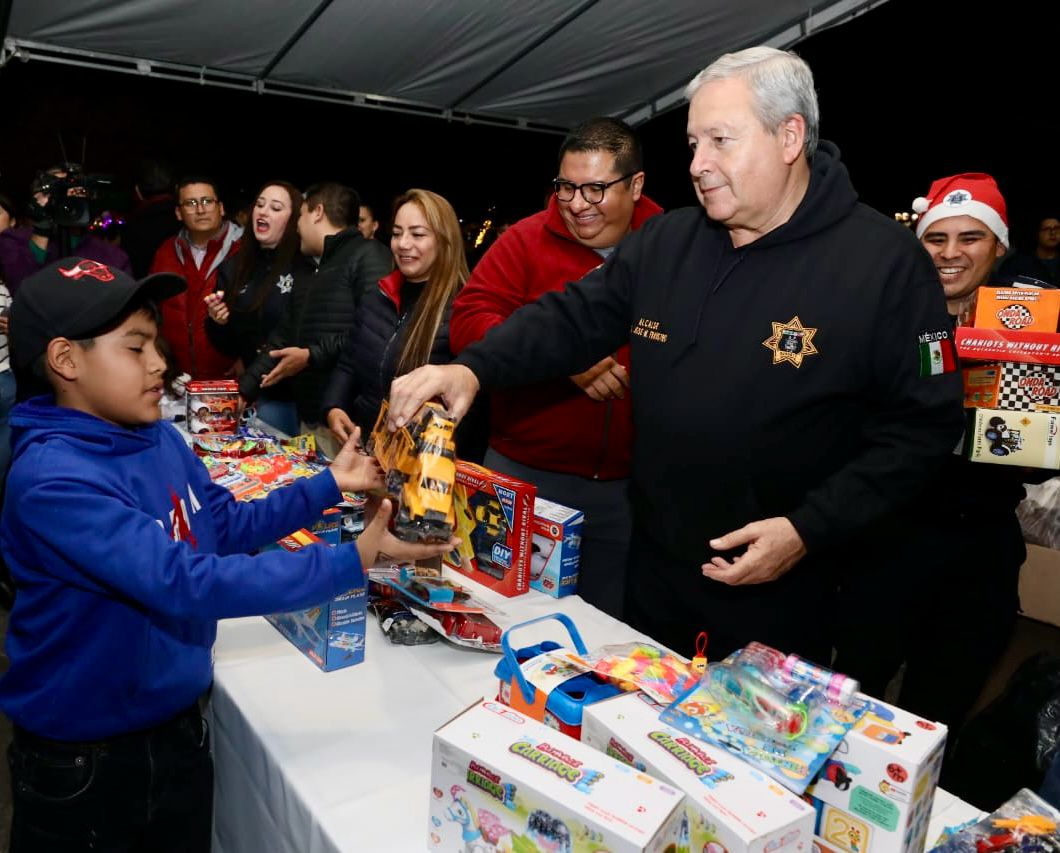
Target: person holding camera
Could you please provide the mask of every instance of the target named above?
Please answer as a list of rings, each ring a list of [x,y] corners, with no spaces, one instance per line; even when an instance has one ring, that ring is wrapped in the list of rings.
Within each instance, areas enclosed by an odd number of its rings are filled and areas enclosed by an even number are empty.
[[[0,275],[14,297],[22,280],[75,251],[78,255],[131,273],[131,265],[127,254],[119,247],[93,236],[87,229],[90,218],[90,201],[89,184],[91,180],[77,164],[65,163],[40,172],[31,186],[32,200],[27,209],[28,225],[0,231]]]

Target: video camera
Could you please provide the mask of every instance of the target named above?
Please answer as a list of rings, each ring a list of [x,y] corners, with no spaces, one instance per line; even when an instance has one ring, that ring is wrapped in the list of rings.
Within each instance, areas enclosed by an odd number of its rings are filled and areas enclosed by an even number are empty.
[[[91,220],[91,203],[101,195],[101,189],[112,185],[111,176],[96,174],[86,174],[80,164],[64,163],[59,166],[38,173],[31,186],[33,197],[29,205],[29,216],[37,229],[50,231],[56,228],[86,228]],[[48,197],[43,204],[39,199],[40,194]]]

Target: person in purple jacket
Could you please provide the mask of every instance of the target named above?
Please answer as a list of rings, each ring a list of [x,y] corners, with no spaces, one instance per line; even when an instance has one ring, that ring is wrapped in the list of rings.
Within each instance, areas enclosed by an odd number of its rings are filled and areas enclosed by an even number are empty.
[[[323,510],[341,501],[341,491],[381,486],[382,475],[373,459],[357,452],[357,435],[347,441],[329,469],[250,503],[237,503],[207,472],[172,424],[159,421],[164,361],[157,348],[158,313],[154,302],[184,290],[183,278],[165,273],[137,280],[92,259],[73,258],[54,263],[24,281],[12,304],[11,354],[17,366],[47,380],[53,393],[15,406],[11,414],[14,458],[0,528],[0,545],[17,587],[6,644],[11,666],[0,680],[0,709],[12,720],[14,732],[9,754],[14,808],[10,851],[207,851],[210,847],[213,769],[200,705],[212,682],[212,653],[217,619],[307,608],[365,583],[362,567],[375,561],[380,549],[398,561],[433,556],[456,544],[414,545],[400,542],[385,530],[391,509],[385,500],[356,544],[246,554],[318,519]]]

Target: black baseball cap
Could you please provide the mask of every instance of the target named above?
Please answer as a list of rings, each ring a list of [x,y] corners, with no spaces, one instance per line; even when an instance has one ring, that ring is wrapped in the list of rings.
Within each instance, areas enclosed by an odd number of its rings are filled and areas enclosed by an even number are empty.
[[[122,271],[99,261],[71,256],[53,263],[23,280],[11,303],[9,342],[14,366],[27,370],[45,352],[50,341],[60,336],[75,340],[94,336],[120,317],[128,305],[141,294],[154,302],[185,292],[187,285],[183,277],[170,272],[150,275],[138,281]]]

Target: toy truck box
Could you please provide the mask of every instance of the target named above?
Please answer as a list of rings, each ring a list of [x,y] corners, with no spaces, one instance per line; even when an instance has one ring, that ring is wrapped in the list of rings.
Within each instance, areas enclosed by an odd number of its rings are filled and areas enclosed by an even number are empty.
[[[454,501],[456,520],[456,534],[461,540],[460,545],[444,558],[446,564],[492,590],[509,597],[525,593],[529,588],[532,525],[536,486],[462,460],[457,462]]]
[[[970,413],[968,429],[965,440],[965,449],[969,459],[976,462],[1050,469],[1060,468],[1060,413],[1044,411],[1013,412],[995,409],[975,409]]]
[[[240,409],[240,398],[237,380],[197,380],[188,382],[186,388],[187,409],[186,414],[188,432],[192,434],[213,433],[233,434],[237,431]]]
[[[842,741],[807,792],[812,795],[817,813],[816,833],[828,844],[847,853],[922,853],[941,766],[947,731],[944,725],[924,720],[908,712],[862,695],[869,704],[868,710]]]
[[[582,512],[538,497],[535,501],[530,566],[530,584],[532,588],[558,598],[577,592],[579,560],[584,516]]]
[[[966,408],[995,408],[1010,411],[1060,411],[1060,366],[1013,362],[1000,362],[993,364],[975,365],[962,369]]]
[[[303,610],[270,615],[265,618],[309,659],[325,672],[348,667],[363,662],[365,650],[366,608],[366,586],[361,586],[347,591],[320,605]],[[324,544],[319,537],[303,529],[283,538],[265,550],[276,549],[295,552],[310,545]]]
[[[762,853],[782,850],[786,853],[811,853],[815,811],[804,800],[730,753],[670,727],[658,719],[663,707],[641,693],[631,693],[585,707],[581,741],[684,791],[691,851],[723,849],[729,853]]]
[[[1043,289],[1008,287],[982,287],[977,291],[974,326],[979,329],[1002,329],[1018,331],[1047,332],[1056,332],[1060,315],[1060,291]]]
[[[428,836],[428,849],[448,853],[471,851],[563,851],[567,853],[623,853],[689,850],[681,836],[684,826],[683,796],[678,790],[539,723],[496,701],[479,701],[437,730],[433,740]]]

